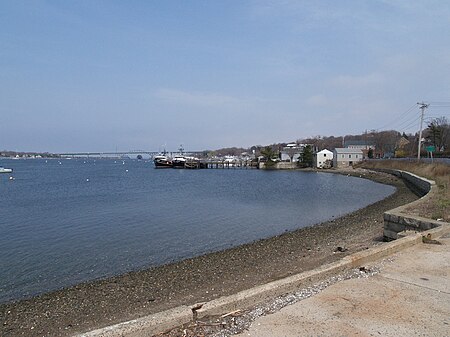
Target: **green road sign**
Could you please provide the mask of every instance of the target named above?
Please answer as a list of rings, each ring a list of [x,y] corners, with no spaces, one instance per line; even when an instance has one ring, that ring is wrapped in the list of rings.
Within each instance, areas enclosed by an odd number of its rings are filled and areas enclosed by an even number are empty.
[[[427,151],[432,153],[435,152],[435,146],[427,146],[426,149]]]

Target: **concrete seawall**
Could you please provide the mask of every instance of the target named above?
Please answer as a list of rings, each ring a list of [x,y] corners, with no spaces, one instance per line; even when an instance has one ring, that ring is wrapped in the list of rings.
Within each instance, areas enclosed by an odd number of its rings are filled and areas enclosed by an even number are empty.
[[[203,317],[218,315],[238,309],[246,309],[275,297],[294,291],[299,288],[308,286],[322,279],[349,269],[361,266],[377,260],[414,245],[422,242],[422,235],[428,235],[432,239],[450,232],[450,224],[407,214],[405,213],[406,209],[417,203],[424,201],[436,192],[436,186],[434,182],[404,171],[384,170],[383,171],[400,177],[406,181],[423,197],[412,203],[384,212],[384,234],[387,239],[394,241],[349,255],[336,262],[330,263],[313,270],[308,271],[239,292],[233,295],[221,297],[208,302],[182,306],[159,313],[85,333],[79,336],[151,336],[171,328],[182,325]],[[405,236],[401,233],[408,230],[419,232]]]
[[[299,169],[298,163],[294,162],[277,162],[270,168],[268,169],[281,170],[292,170]],[[258,168],[261,169],[266,169],[266,164],[265,162],[261,162],[259,163],[258,164]]]
[[[403,236],[405,232],[411,231],[418,232],[429,230],[438,227],[443,223],[435,220],[413,215],[407,213],[407,209],[412,207],[427,200],[437,192],[437,188],[435,182],[416,175],[405,171],[397,170],[381,169],[380,171],[395,175],[404,180],[413,191],[421,197],[420,199],[409,204],[404,205],[388,211],[384,213],[384,238],[388,241],[395,240]]]

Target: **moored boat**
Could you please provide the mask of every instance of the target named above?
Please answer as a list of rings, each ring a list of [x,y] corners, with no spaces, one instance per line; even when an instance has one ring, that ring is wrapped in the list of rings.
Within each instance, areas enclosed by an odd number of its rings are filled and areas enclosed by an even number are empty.
[[[6,168],[2,167],[0,167],[0,173],[12,173],[13,171],[13,169]]]
[[[198,158],[192,157],[186,157],[186,160],[184,166],[187,169],[196,169],[200,168],[200,161]]]
[[[175,155],[172,160],[173,166],[173,168],[185,168],[186,158],[184,154],[184,150],[183,145],[180,145],[179,152],[179,154]]]
[[[154,156],[153,161],[156,169],[157,168],[172,168],[173,166],[173,164],[171,158],[163,154],[159,155]]]
[[[181,155],[176,155],[178,156],[174,156],[172,160],[173,168],[183,168],[185,167],[186,159],[185,157]]]

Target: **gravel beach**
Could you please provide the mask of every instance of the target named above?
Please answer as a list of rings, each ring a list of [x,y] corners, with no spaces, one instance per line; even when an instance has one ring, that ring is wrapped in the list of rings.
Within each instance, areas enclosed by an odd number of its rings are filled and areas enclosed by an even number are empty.
[[[370,172],[363,170],[355,170],[350,174],[395,186],[398,190],[387,198],[365,208],[331,221],[223,251],[202,256],[167,265],[82,284],[29,299],[0,305],[0,336],[68,336],[165,310],[179,305],[207,301],[218,297],[235,293],[242,290],[314,268],[323,264],[338,260],[344,256],[382,243],[383,219],[383,212],[418,199],[398,178],[387,174]]]

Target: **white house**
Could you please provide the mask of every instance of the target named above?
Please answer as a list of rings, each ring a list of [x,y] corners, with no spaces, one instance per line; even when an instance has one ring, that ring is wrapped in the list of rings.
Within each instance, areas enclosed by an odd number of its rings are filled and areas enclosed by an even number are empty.
[[[333,152],[330,151],[326,149],[323,150],[318,152],[314,154],[314,165],[317,169],[318,168],[330,167],[333,159]]]
[[[363,153],[361,149],[347,148],[336,148],[333,152],[333,166],[336,168],[343,168],[351,166],[355,163],[363,160]]]

